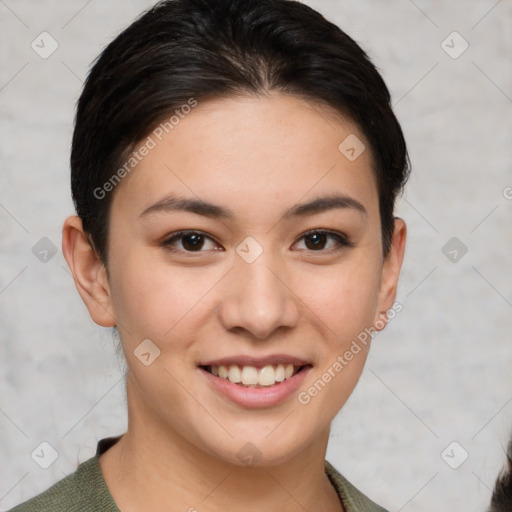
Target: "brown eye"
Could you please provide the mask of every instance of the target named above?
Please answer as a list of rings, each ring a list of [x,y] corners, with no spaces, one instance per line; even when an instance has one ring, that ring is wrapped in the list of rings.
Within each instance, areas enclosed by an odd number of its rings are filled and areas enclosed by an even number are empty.
[[[305,238],[308,249],[315,250],[321,249],[325,246],[328,236],[324,233],[315,233]]]
[[[183,231],[174,234],[162,242],[162,245],[176,251],[187,252],[204,252],[205,245],[207,250],[215,250],[216,244],[211,238],[197,231]],[[207,246],[209,242],[210,247]]]
[[[182,236],[182,244],[185,249],[190,251],[201,250],[204,244],[204,238],[200,235],[192,234]]]
[[[353,245],[346,236],[338,233],[325,231],[320,231],[310,231],[301,236],[300,240],[304,240],[306,248],[311,251],[321,252],[322,251],[338,250],[347,247],[353,247]]]

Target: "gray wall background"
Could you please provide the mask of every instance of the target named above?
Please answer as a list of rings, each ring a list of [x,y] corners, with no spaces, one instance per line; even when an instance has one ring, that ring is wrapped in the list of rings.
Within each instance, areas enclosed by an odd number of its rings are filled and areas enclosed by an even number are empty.
[[[505,460],[504,449],[512,429],[512,384],[510,337],[512,322],[512,187],[512,124],[512,3],[508,0],[435,1],[407,0],[311,0],[307,3],[341,26],[367,50],[388,84],[409,145],[413,173],[397,213],[408,222],[409,238],[398,298],[404,309],[376,339],[359,386],[333,424],[328,459],[356,485],[391,511],[463,510],[469,512],[485,510],[495,478]],[[98,438],[122,433],[127,426],[122,367],[111,332],[92,323],[76,291],[59,247],[63,219],[73,212],[69,189],[69,149],[75,105],[90,62],[113,37],[152,2],[143,0],[119,1],[0,0],[0,323],[0,512],[37,493],[75,469],[76,464],[93,455]],[[43,441],[59,452],[56,461],[46,470],[34,461]],[[46,30],[59,45],[45,60],[30,45],[45,36],[44,52],[52,48]],[[47,261],[42,261],[32,252],[47,249]]]

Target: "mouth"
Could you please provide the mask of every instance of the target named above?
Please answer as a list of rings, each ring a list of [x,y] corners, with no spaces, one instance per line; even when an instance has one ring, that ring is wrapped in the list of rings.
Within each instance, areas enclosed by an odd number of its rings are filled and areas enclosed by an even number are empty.
[[[254,388],[266,388],[278,385],[293,377],[311,366],[310,364],[277,363],[257,366],[253,365],[231,364],[225,364],[199,365],[200,368],[214,376],[228,381],[241,387]]]
[[[248,409],[256,409],[276,407],[290,399],[304,382],[313,366],[310,361],[284,354],[275,354],[262,357],[255,357],[242,355],[202,361],[197,364],[197,368],[205,378],[209,386],[219,395],[231,402]]]

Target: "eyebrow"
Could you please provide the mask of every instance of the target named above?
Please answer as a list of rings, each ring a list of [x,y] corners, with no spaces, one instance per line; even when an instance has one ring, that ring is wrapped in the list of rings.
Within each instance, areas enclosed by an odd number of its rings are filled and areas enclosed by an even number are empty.
[[[215,204],[198,199],[194,199],[172,196],[168,196],[145,209],[140,216],[142,217],[154,212],[166,212],[185,211],[212,218],[232,220],[235,216],[232,210]],[[319,197],[309,202],[295,205],[284,213],[281,219],[286,219],[321,213],[327,211],[335,209],[353,209],[366,217],[367,211],[361,202],[349,196],[337,194]]]

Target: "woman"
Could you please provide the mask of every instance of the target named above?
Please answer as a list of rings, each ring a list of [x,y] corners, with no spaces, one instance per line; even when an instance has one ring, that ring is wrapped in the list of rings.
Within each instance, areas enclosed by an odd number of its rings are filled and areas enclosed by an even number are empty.
[[[373,333],[385,327],[389,312],[393,310],[406,236],[405,222],[393,216],[395,199],[406,181],[409,169],[405,142],[383,80],[362,49],[342,31],[306,5],[288,0],[240,1],[177,0],[158,3],[110,43],[92,68],[78,103],[71,157],[72,189],[77,215],[66,219],[63,230],[63,251],[82,299],[96,324],[117,329],[127,363],[128,430],[123,436],[101,440],[96,455],[49,490],[12,510],[198,511],[261,510],[383,511],[324,460],[331,422],[350,395],[361,376]]]

